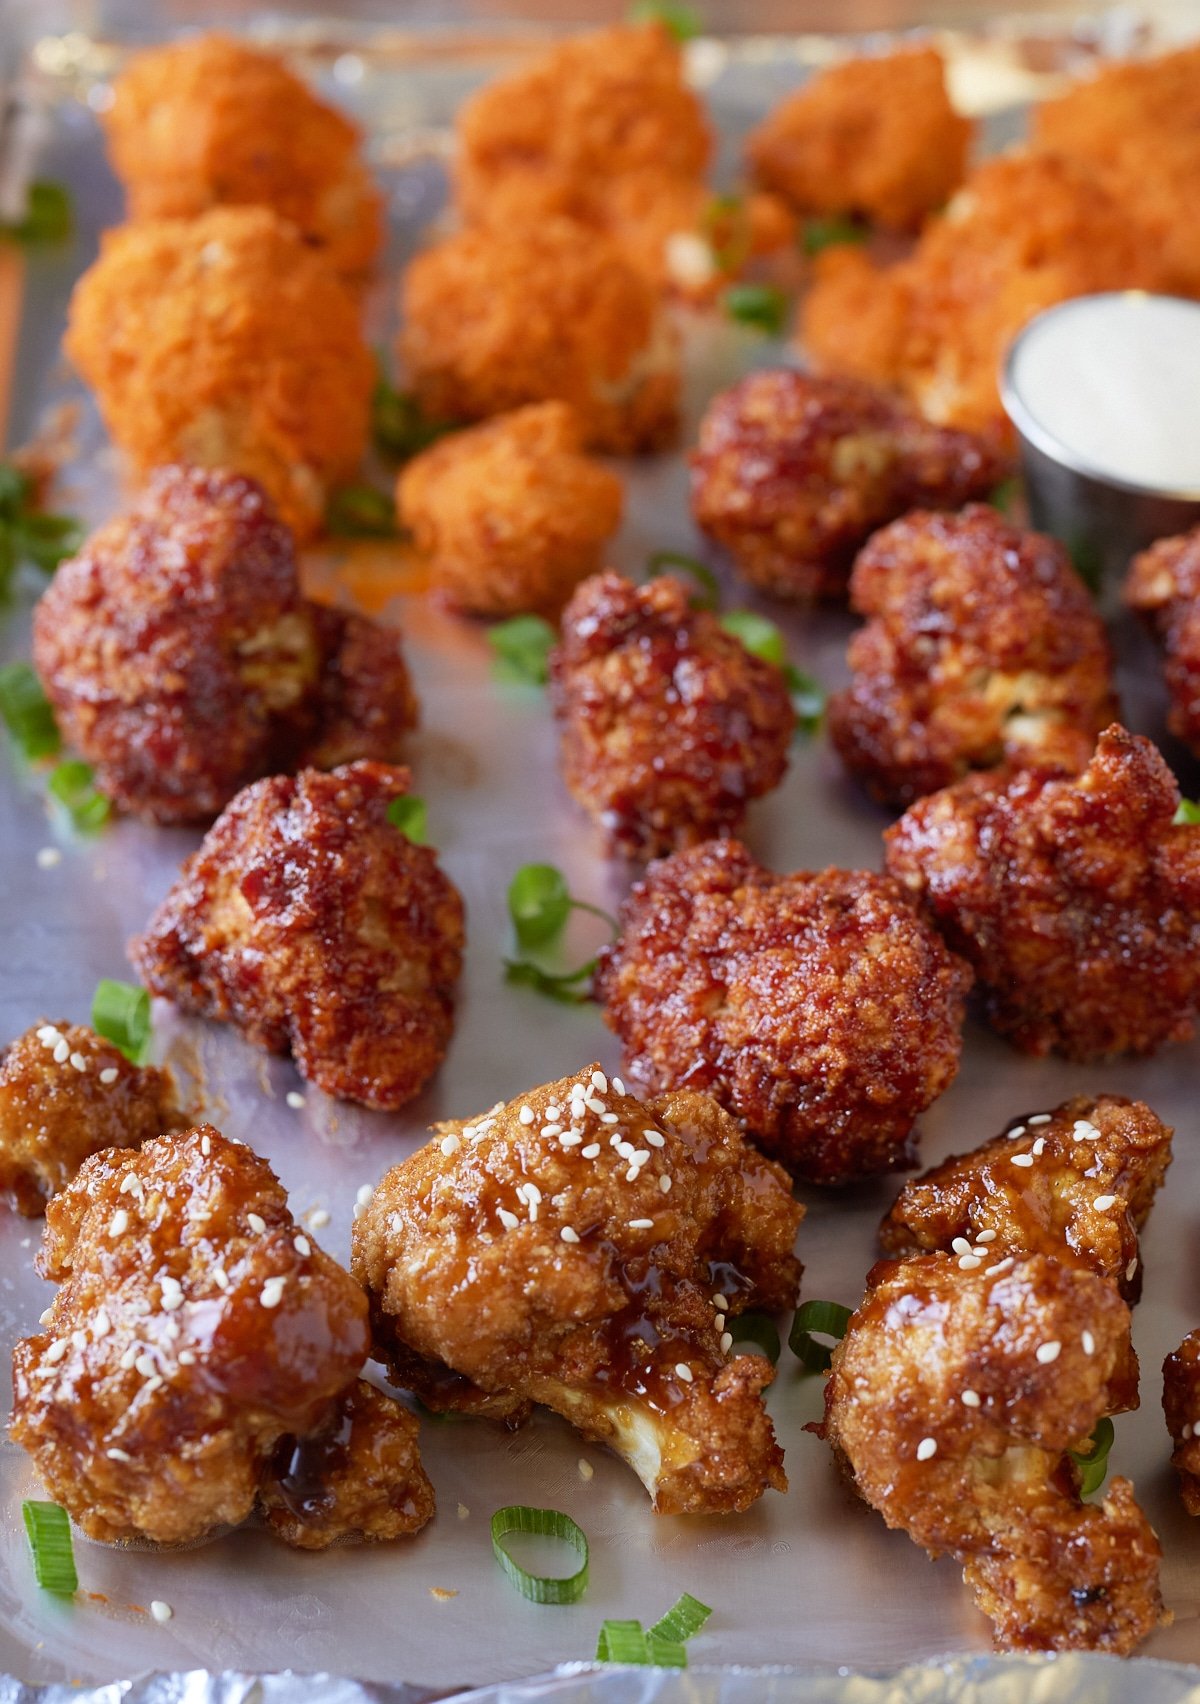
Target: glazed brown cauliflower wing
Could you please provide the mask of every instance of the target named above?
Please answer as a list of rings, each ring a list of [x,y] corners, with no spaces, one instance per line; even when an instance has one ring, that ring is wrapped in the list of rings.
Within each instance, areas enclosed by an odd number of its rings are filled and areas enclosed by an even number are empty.
[[[582,452],[582,425],[571,406],[557,401],[520,408],[475,428],[453,434],[411,461],[401,472],[397,488],[397,512],[428,560],[433,588],[450,607],[480,616],[503,617],[525,612],[557,615],[575,585],[598,568],[604,543],[619,525],[623,500],[621,480]]]
[[[275,1445],[286,1434],[304,1435],[320,1425],[358,1373],[369,1347],[366,1298],[347,1273],[296,1230],[282,1187],[265,1161],[207,1125],[151,1140],[138,1151],[110,1150],[89,1157],[72,1183],[49,1204],[39,1271],[60,1284],[43,1331],[19,1341],[14,1351],[13,1437],[28,1451],[47,1490],[89,1537],[109,1542],[141,1538],[167,1545],[188,1543],[248,1517]]]
[[[355,763],[324,774],[311,769],[258,782],[240,792],[218,819],[129,953],[148,988],[190,1012],[236,1025],[253,1045],[293,1056],[301,1074],[331,1095],[392,1111],[417,1095],[442,1061],[452,1030],[454,988],[460,971],[464,938],[462,900],[429,848],[414,843],[388,821],[388,806],[408,790],[408,771],[374,763]]]
[[[924,906],[953,949],[971,961],[991,1023],[1024,1051],[1041,1054],[1053,1050],[1080,1061],[1118,1053],[1150,1054],[1165,1043],[1191,1037],[1200,1000],[1200,830],[1173,822],[1180,792],[1154,744],[1115,725],[1103,733],[1088,767],[1078,777],[1041,769],[978,775],[916,804],[885,835],[887,867]]]
[[[938,1251],[957,1254],[960,1269],[971,1270],[1010,1255],[1045,1253],[1065,1263],[1082,1265],[1111,1280],[1131,1306],[1141,1294],[1142,1280],[1138,1238],[1171,1160],[1172,1131],[1143,1103],[1104,1095],[1075,1097],[1051,1111],[1014,1118],[1002,1134],[966,1154],[950,1158],[904,1186],[881,1226],[880,1244],[888,1255]]]
[[[560,731],[560,758],[567,789],[601,826],[609,853],[642,859],[740,829],[749,802],[776,787],[786,770],[795,716],[784,675],[777,666],[754,655],[709,612],[691,608],[692,589],[682,580],[668,575],[639,586],[610,571],[591,578],[578,588],[562,616],[560,642],[550,658],[551,698]]]
[[[1116,716],[1111,654],[1103,623],[1061,545],[1047,536],[1012,527],[991,507],[975,504],[956,516],[916,511],[875,534],[856,560],[850,584],[852,607],[869,619],[848,647],[852,685],[831,696],[828,707],[829,734],[847,766],[880,801],[900,807],[975,770],[1003,762],[1083,765],[1098,735]]]
[[[655,863],[622,908],[620,939],[601,953],[595,984],[606,1021],[621,1039],[628,1074],[649,1091],[703,1090],[742,1122],[752,1140],[803,1179],[838,1184],[910,1163],[914,1120],[950,1083],[957,1072],[968,969],[917,914],[899,884],[874,874],[836,870],[780,876],[762,868],[738,842],[712,842]]]
[[[517,1416],[533,1401],[558,1411],[588,1438],[611,1447],[634,1467],[660,1513],[719,1513],[745,1509],[769,1487],[786,1489],[780,1450],[759,1395],[774,1373],[760,1355],[730,1356],[725,1316],[752,1307],[780,1310],[795,1301],[800,1269],[792,1251],[803,1208],[793,1201],[784,1172],[745,1144],[735,1123],[706,1096],[682,1092],[642,1103],[592,1067],[493,1108],[478,1120],[438,1125],[432,1142],[386,1175],[354,1226],[352,1270],[369,1292],[376,1343],[396,1382],[410,1385],[430,1406]]]
[[[303,540],[320,530],[330,489],[355,477],[366,444],[376,365],[362,334],[359,300],[295,227],[264,206],[217,207],[193,219],[161,219],[107,231],[98,258],[74,287],[64,348],[95,395],[108,432],[139,475],[173,462],[232,469],[257,480],[267,490],[285,523]]]
[[[978,1605],[993,1621],[997,1648],[1012,1650],[1094,1649],[1125,1655],[1165,1620],[1158,1584],[1160,1545],[1124,1478],[1111,1480],[1100,1503],[1082,1503],[1068,1449],[1084,1450],[1099,1418],[1136,1402],[1128,1309],[1107,1279],[1037,1254],[962,1273],[953,1257],[935,1253],[885,1265],[832,1356],[823,1430],[865,1500],[932,1554],[950,1553],[960,1564]]]
[[[175,1130],[188,1122],[177,1102],[175,1083],[169,1071],[133,1065],[117,1048],[85,1026],[43,1022],[22,1034],[0,1053],[0,1194],[25,1216],[41,1216],[47,1200],[68,1184],[88,1156],[102,1149],[135,1147],[151,1137]]]
[[[672,442],[677,431],[680,382],[677,337],[662,312],[658,293],[614,239],[566,218],[548,218],[537,224],[462,231],[419,254],[405,272],[401,293],[400,357],[423,410],[433,419],[475,421],[537,402],[560,400],[575,407],[587,447],[619,454],[662,448]]]
[[[1144,617],[1161,642],[1165,655],[1165,674],[1169,699],[1168,728],[1200,756],[1200,526],[1184,535],[1160,540],[1134,558],[1124,589],[1125,603]]]
[[[272,1534],[294,1547],[317,1551],[341,1543],[390,1541],[418,1531],[434,1514],[434,1492],[418,1455],[418,1421],[403,1405],[361,1378],[354,1383],[320,1430],[303,1437],[286,1436],[276,1446],[268,1473],[259,1489],[258,1508]]]
[[[963,180],[974,126],[956,112],[946,91],[944,62],[937,50],[918,46],[878,56],[856,56],[823,70],[775,107],[747,139],[747,157],[756,180],[805,213],[860,213],[892,230],[916,230],[925,215],[940,208]]]
[[[932,425],[876,387],[852,378],[817,376],[786,368],[754,372],[712,401],[701,422],[698,449],[690,456],[692,511],[699,526],[728,550],[741,576],[772,595],[809,600],[844,598],[852,558],[873,530],[916,506],[951,509],[986,496],[1004,478],[1007,462],[984,438]]]
[[[68,743],[96,769],[99,786],[121,807],[158,823],[208,821],[249,781],[311,762],[327,768],[357,757],[396,759],[418,712],[397,635],[354,614],[320,608],[302,596],[294,543],[259,486],[239,474],[169,466],[157,471],[131,511],[99,529],[73,559],[63,564],[34,612],[34,662]]]
[[[296,226],[338,271],[354,279],[367,270],[383,242],[382,200],[360,156],[361,133],[343,114],[322,101],[272,53],[226,35],[210,33],[136,52],[113,82],[111,103],[101,117],[112,163],[126,190],[131,218],[194,217],[217,205],[254,204],[267,206]]]
[[[1200,1329],[1188,1334],[1178,1349],[1167,1356],[1163,1364],[1163,1405],[1166,1424],[1173,1441],[1172,1463],[1178,1475],[1180,1496],[1187,1512],[1193,1515],[1200,1515]]]

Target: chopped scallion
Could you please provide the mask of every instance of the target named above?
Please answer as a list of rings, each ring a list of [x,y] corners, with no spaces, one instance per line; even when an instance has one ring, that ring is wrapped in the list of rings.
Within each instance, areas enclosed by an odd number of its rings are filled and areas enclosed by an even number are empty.
[[[135,1065],[143,1062],[151,1034],[151,1009],[149,993],[139,986],[109,979],[102,979],[97,986],[92,1005],[91,1026],[97,1033],[111,1042]]]
[[[51,797],[63,807],[76,831],[85,833],[97,831],[107,821],[111,811],[110,801],[95,785],[92,767],[80,759],[67,759],[57,765],[48,776],[47,789]]]
[[[782,668],[786,663],[786,650],[783,636],[779,628],[767,618],[747,609],[732,609],[721,615],[720,622],[723,629],[739,640],[746,650],[759,657]]]
[[[22,1503],[22,1515],[32,1554],[37,1584],[43,1589],[59,1595],[70,1596],[78,1589],[78,1583],[69,1518],[63,1508],[51,1502],[27,1500]]]
[[[1186,799],[1181,798],[1173,818],[1173,824],[1178,825],[1187,825],[1191,826],[1200,825],[1200,803]]]
[[[549,657],[558,637],[550,623],[535,615],[527,614],[517,616],[493,626],[488,633],[488,641],[495,655],[493,670],[499,679],[541,686],[549,679]]]
[[[1021,494],[1022,489],[1021,480],[1015,474],[1000,481],[989,494],[987,500],[988,504],[1006,517],[1010,516]]]
[[[819,1336],[839,1340],[843,1337],[852,1313],[851,1309],[832,1301],[813,1299],[802,1304],[796,1312],[788,1339],[790,1348],[808,1371],[817,1372],[827,1370],[831,1362],[832,1346],[817,1340]]]
[[[596,969],[596,959],[590,960],[573,972],[558,974],[551,973],[527,960],[514,960],[504,959],[505,981],[516,986],[525,986],[542,995],[563,1004],[588,1004],[591,998],[590,980]]]
[[[671,550],[656,550],[647,559],[647,577],[652,579],[677,571],[687,575],[693,579],[701,589],[691,599],[693,607],[711,610],[718,609],[720,601],[720,587],[714,572],[702,562],[684,553]]]
[[[529,864],[518,869],[510,883],[507,897],[508,909],[519,946],[526,951],[549,945],[560,935],[572,911],[580,911],[601,919],[615,937],[617,922],[603,909],[573,897],[561,872],[550,864]],[[552,973],[526,959],[504,961],[506,980],[512,984],[526,986],[561,1003],[582,1004],[591,999],[589,983],[597,964],[594,957],[578,968],[564,973]]]
[[[824,217],[807,219],[804,224],[801,239],[802,252],[807,256],[813,257],[829,247],[848,244],[861,244],[867,240],[870,232],[865,225],[845,215],[832,215]]]
[[[325,519],[327,531],[336,536],[363,538],[393,538],[397,536],[397,523],[394,502],[390,495],[370,486],[360,485],[344,487],[334,492],[327,507]]]
[[[707,1621],[713,1611],[685,1592],[668,1613],[647,1630],[636,1620],[606,1620],[602,1625],[597,1643],[596,1661],[630,1665],[685,1668],[687,1664],[685,1644]]]
[[[776,337],[782,334],[787,324],[790,307],[789,297],[777,287],[763,284],[742,283],[730,286],[724,294],[724,306],[727,316],[733,321],[759,331],[768,336]]]
[[[728,1328],[736,1343],[752,1343],[775,1365],[778,1361],[781,1347],[779,1331],[775,1323],[767,1315],[759,1313],[747,1313],[728,1319]]]
[[[55,754],[60,749],[61,741],[52,708],[31,665],[25,662],[15,662],[0,669],[0,713],[10,736],[22,756],[29,761]]]
[[[413,395],[395,390],[381,364],[371,403],[371,425],[373,440],[382,453],[396,460],[405,461],[411,459],[440,438],[457,429],[454,423],[431,420],[425,416],[420,404]]]
[[[656,1638],[684,1643],[701,1630],[713,1613],[710,1608],[685,1591],[665,1615],[649,1629],[649,1636]]]
[[[39,180],[30,183],[25,213],[20,220],[0,224],[0,237],[24,244],[61,241],[71,234],[73,226],[73,210],[70,194],[65,185],[55,181]]]
[[[748,258],[751,250],[751,234],[749,217],[744,197],[734,194],[713,196],[706,209],[703,220],[703,229],[710,245],[714,260],[719,270],[728,274],[736,273]]]
[[[1080,1497],[1089,1496],[1099,1489],[1106,1478],[1108,1466],[1108,1456],[1114,1441],[1115,1433],[1112,1420],[1104,1416],[1098,1422],[1091,1435],[1089,1450],[1067,1452],[1079,1470],[1080,1476],[1078,1489]]]
[[[702,30],[701,19],[694,9],[675,0],[632,0],[627,13],[629,21],[635,23],[660,22],[679,42],[685,42],[698,36]]]
[[[814,737],[820,730],[824,716],[826,701],[826,692],[816,677],[789,664],[785,668],[785,676],[792,699],[797,718],[797,733],[807,738]]]
[[[389,802],[386,813],[387,821],[414,843],[420,845],[426,844],[428,839],[428,808],[425,800],[417,795],[406,794],[395,798]]]
[[[580,1600],[588,1584],[588,1541],[581,1528],[568,1516],[557,1510],[513,1505],[498,1509],[491,1517],[491,1540],[495,1559],[511,1583],[530,1601],[546,1604],[569,1604]],[[534,1574],[519,1565],[505,1548],[505,1540],[515,1534],[528,1534],[562,1540],[571,1547],[580,1563],[574,1573],[563,1576]]]

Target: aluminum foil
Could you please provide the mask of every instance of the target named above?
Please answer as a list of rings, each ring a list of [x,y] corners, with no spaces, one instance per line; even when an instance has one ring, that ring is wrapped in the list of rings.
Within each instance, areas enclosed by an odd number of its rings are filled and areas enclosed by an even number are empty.
[[[631,1471],[544,1414],[513,1435],[467,1420],[424,1423],[421,1446],[440,1501],[437,1520],[413,1542],[303,1556],[250,1529],[182,1554],[112,1549],[76,1540],[82,1595],[67,1605],[34,1589],[18,1504],[38,1489],[25,1455],[0,1442],[0,1669],[55,1692],[0,1685],[0,1699],[89,1697],[85,1688],[157,1670],[97,1696],[156,1704],[412,1699],[401,1680],[444,1693],[489,1683],[491,1699],[699,1700],[1070,1699],[1127,1696],[1131,1669],[1101,1662],[1014,1663],[986,1658],[990,1635],[949,1562],[933,1563],[851,1495],[804,1424],[819,1413],[821,1388],[785,1354],[769,1399],[793,1487],[736,1519],[654,1518]],[[455,1037],[446,1064],[423,1099],[391,1117],[333,1103],[229,1032],[156,1010],[158,1053],[202,1087],[209,1117],[268,1156],[288,1188],[296,1214],[329,1213],[320,1242],[345,1259],[356,1192],[420,1144],[432,1119],[469,1114],[592,1059],[618,1069],[617,1049],[595,1010],[557,1007],[504,984],[505,887],[522,862],[557,862],[577,893],[613,908],[631,873],[607,864],[557,779],[553,731],[542,694],[493,681],[483,631],[400,594],[382,612],[403,627],[425,717],[412,757],[442,860],[468,901],[469,948]],[[1195,1045],[1099,1069],[1023,1057],[972,1021],[959,1080],[922,1121],[927,1162],[991,1136],[1013,1114],[1100,1089],[1142,1096],[1178,1127],[1177,1160],[1144,1241],[1148,1281],[1134,1329],[1143,1369],[1143,1410],[1117,1419],[1113,1469],[1131,1475],[1165,1546],[1164,1589],[1176,1620],[1145,1647],[1150,1657],[1200,1660],[1200,1561],[1195,1527],[1177,1504],[1158,1399],[1160,1360],[1200,1318],[1200,1278],[1193,1262],[1200,1194]],[[198,836],[119,821],[93,840],[76,838],[46,812],[41,786],[0,757],[0,1039],[40,1018],[86,1020],[97,978],[127,974],[123,946],[167,888]],[[79,37],[40,44],[35,63],[56,104],[44,172],[72,185],[81,225],[69,250],[30,258],[10,438],[19,442],[63,403],[78,404],[77,457],[64,481],[63,502],[95,522],[119,503],[119,470],[88,403],[57,357],[67,293],[121,202],[103,163],[94,113],[113,54]],[[452,107],[489,64],[372,57],[365,42],[320,61],[330,89],[366,117],[394,216],[391,277],[445,194],[439,153]],[[845,779],[825,741],[797,745],[786,784],[752,811],[747,840],[775,868],[878,867],[884,817]],[[491,1559],[487,1517],[508,1502],[556,1505],[581,1523],[591,1542],[591,1587],[576,1606],[538,1607],[516,1596]],[[834,1196],[812,1193],[800,1243],[807,1295],[857,1301],[893,1184],[884,1181]],[[604,1617],[657,1618],[684,1589],[715,1607],[686,1675],[587,1673],[516,1684],[590,1655]],[[627,465],[629,511],[611,560],[636,574],[653,548],[704,553],[689,521],[681,457]],[[728,144],[818,51],[810,41],[793,52],[727,43],[697,65]],[[1075,38],[1035,57],[1017,45],[959,44],[956,75],[974,78],[996,140],[1017,133],[1038,63],[1059,68],[1090,49]],[[34,1326],[50,1295],[31,1267],[40,1226],[5,1214],[0,1221],[0,1337],[6,1344]],[[1120,619],[1115,628],[1129,722],[1162,742],[1190,795],[1200,791],[1200,773],[1164,735],[1164,706],[1150,645]],[[711,390],[784,351],[695,316],[687,321],[691,415]],[[787,612],[730,588],[730,600],[758,606],[786,627],[794,660],[833,687],[842,679],[848,616]],[[371,579],[369,552],[345,550],[309,562],[311,580],[336,597]],[[0,661],[26,654],[35,577],[0,620]],[[1138,1699],[1183,1699],[1195,1680],[1139,1659]],[[375,338],[388,335],[388,290],[372,305]],[[969,1654],[946,1665],[904,1669],[949,1651]],[[173,1606],[165,1624],[146,1614],[152,1598]],[[714,1668],[770,1662],[786,1670]]]

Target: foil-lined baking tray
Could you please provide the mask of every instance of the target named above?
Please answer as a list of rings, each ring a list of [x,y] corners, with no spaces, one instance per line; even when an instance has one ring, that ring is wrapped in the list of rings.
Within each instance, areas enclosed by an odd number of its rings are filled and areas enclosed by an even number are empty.
[[[400,1681],[443,1694],[490,1683],[489,1697],[653,1701],[972,1699],[1189,1698],[1200,1679],[1153,1663],[991,1661],[988,1632],[949,1562],[933,1563],[852,1496],[804,1424],[820,1412],[820,1379],[802,1376],[786,1351],[768,1403],[786,1451],[791,1490],[734,1519],[655,1518],[631,1472],[545,1414],[514,1434],[466,1420],[426,1421],[421,1446],[440,1501],[436,1522],[411,1543],[301,1556],[250,1529],[182,1554],[108,1549],[77,1539],[82,1595],[66,1605],[34,1589],[18,1505],[38,1489],[23,1453],[0,1443],[0,1672],[0,1699],[32,1699],[19,1682],[79,1688],[157,1670],[156,1679],[101,1692],[107,1704],[270,1704],[410,1699]],[[345,1259],[356,1192],[421,1143],[432,1119],[469,1114],[596,1057],[611,1071],[618,1053],[596,1010],[557,1007],[502,982],[507,880],[527,860],[559,863],[575,892],[614,908],[631,873],[605,863],[557,778],[554,734],[542,694],[493,680],[483,630],[448,617],[408,591],[403,563],[371,546],[329,551],[308,563],[312,583],[330,597],[362,596],[403,627],[425,717],[411,754],[436,845],[468,902],[469,950],[455,1037],[445,1066],[423,1099],[393,1117],[332,1103],[225,1030],[157,1013],[157,1051],[204,1088],[210,1118],[270,1157],[298,1213],[329,1212],[321,1243]],[[1176,1162],[1145,1237],[1147,1287],[1134,1327],[1143,1370],[1143,1410],[1117,1419],[1112,1468],[1130,1475],[1165,1545],[1164,1592],[1176,1619],[1146,1645],[1146,1657],[1200,1661],[1200,1535],[1177,1503],[1159,1404],[1159,1362],[1200,1319],[1198,1045],[1097,1069],[1021,1056],[972,1020],[959,1079],[922,1122],[925,1160],[989,1137],[1013,1114],[1103,1089],[1144,1097],[1178,1129]],[[123,943],[165,891],[198,836],[119,821],[94,840],[74,838],[46,813],[41,787],[0,760],[0,1038],[39,1018],[85,1020],[97,978],[124,974]],[[28,257],[8,438],[15,443],[50,424],[76,440],[61,503],[97,522],[119,503],[121,474],[88,401],[57,356],[67,295],[121,201],[103,162],[96,119],[121,43],[78,31],[36,39],[31,64],[49,119],[41,171],[70,184],[80,221],[68,250]],[[365,121],[393,214],[387,284],[372,303],[373,337],[386,339],[396,271],[444,202],[447,123],[461,95],[521,49],[517,37],[421,45],[410,33],[338,25],[313,26],[300,41],[309,68]],[[984,35],[945,38],[957,90],[986,119],[993,146],[1020,133],[1025,102],[1101,47],[1151,46],[1156,29],[1126,13],[1076,30],[1005,25]],[[747,839],[773,867],[878,866],[884,816],[863,799],[820,739],[797,746],[785,785],[753,809]],[[591,1587],[578,1605],[542,1608],[517,1597],[491,1560],[488,1515],[511,1501],[558,1506],[579,1521],[591,1541]],[[832,45],[809,38],[696,43],[693,65],[723,133],[728,174],[740,132]],[[508,1685],[590,1656],[604,1617],[656,1618],[685,1589],[715,1607],[685,1678],[624,1671]],[[856,1302],[874,1255],[874,1228],[895,1187],[886,1181],[833,1196],[812,1192],[801,1238],[805,1294]],[[627,466],[628,515],[611,560],[637,574],[652,548],[704,553],[688,518],[684,464],[678,455]],[[687,319],[690,419],[719,384],[785,353],[713,318]],[[31,1269],[39,1224],[0,1218],[0,1336],[6,1345],[34,1326],[50,1294]],[[1118,616],[1121,687],[1130,725],[1159,739],[1193,795],[1200,773],[1164,732],[1162,695],[1149,643]],[[786,628],[795,661],[831,686],[841,681],[850,617],[772,607],[730,586],[730,600],[762,608]],[[33,579],[0,617],[0,661],[27,653]],[[151,1598],[173,1606],[165,1625],[146,1614]],[[950,1650],[964,1659],[918,1666]]]

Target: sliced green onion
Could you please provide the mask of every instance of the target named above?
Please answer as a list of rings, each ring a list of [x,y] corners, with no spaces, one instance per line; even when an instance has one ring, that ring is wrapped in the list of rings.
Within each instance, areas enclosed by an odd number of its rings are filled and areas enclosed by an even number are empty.
[[[398,531],[394,502],[391,496],[369,485],[343,487],[333,494],[326,509],[325,522],[327,531],[332,535],[362,538],[394,538]]]
[[[778,1363],[781,1347],[779,1331],[774,1321],[763,1313],[748,1313],[728,1318],[727,1327],[736,1343],[753,1343],[774,1365]]]
[[[774,286],[744,283],[732,285],[726,290],[723,300],[726,314],[733,321],[762,332],[768,336],[780,336],[786,327],[790,309],[790,300],[784,292]]]
[[[592,959],[575,971],[563,974],[550,973],[529,961],[505,959],[504,964],[505,980],[512,985],[527,987],[544,996],[563,1004],[588,1004],[591,1000],[590,980],[596,969],[596,960]]]
[[[0,224],[0,236],[23,244],[61,241],[70,235],[73,225],[73,212],[70,194],[65,185],[55,181],[41,180],[30,183],[25,214],[19,221]]]
[[[54,754],[60,749],[61,741],[52,708],[31,665],[25,662],[15,662],[0,669],[0,713],[10,736],[22,756],[29,761]]]
[[[1114,1441],[1115,1433],[1112,1420],[1104,1416],[1096,1425],[1090,1439],[1091,1449],[1084,1451],[1068,1451],[1080,1472],[1079,1497],[1086,1497],[1098,1490],[1106,1478],[1108,1466],[1108,1456]]]
[[[91,1026],[97,1033],[111,1042],[134,1064],[141,1064],[151,1036],[151,1013],[150,998],[146,990],[138,986],[110,979],[102,979],[97,986],[92,1005]]]
[[[736,272],[748,258],[751,250],[751,235],[749,219],[744,198],[736,193],[713,196],[706,208],[702,221],[704,233],[709,242],[714,260],[721,271],[728,273]],[[730,228],[729,239],[721,242],[722,229],[727,222]]]
[[[707,1621],[713,1611],[686,1592],[661,1619],[646,1631],[637,1620],[606,1620],[602,1625],[597,1643],[596,1660],[629,1665],[685,1668],[687,1664],[685,1644]]]
[[[649,1661],[646,1645],[646,1635],[641,1623],[636,1620],[611,1619],[603,1621],[597,1642],[596,1661],[626,1664],[644,1664]]]
[[[1020,478],[1016,474],[1002,480],[992,489],[987,498],[988,504],[1006,517],[1010,515],[1021,494],[1022,487]]]
[[[716,610],[720,602],[720,587],[714,572],[702,562],[684,553],[671,550],[656,550],[647,558],[647,578],[653,579],[675,571],[681,572],[691,577],[702,590],[694,595],[691,600],[694,608]]]
[[[393,799],[389,802],[386,813],[387,821],[415,844],[422,845],[428,842],[428,808],[425,800],[417,795],[406,794]]]
[[[864,243],[870,234],[865,225],[845,215],[831,215],[826,217],[809,219],[804,223],[801,239],[802,252],[807,256],[812,257],[832,246]]]
[[[1200,825],[1200,803],[1186,799],[1181,799],[1173,818],[1173,824],[1178,825],[1187,825],[1191,826]]]
[[[701,35],[702,23],[698,13],[690,7],[673,0],[633,0],[628,9],[627,16],[629,21],[635,23],[657,22],[661,24],[681,43]]]
[[[557,633],[550,623],[535,615],[515,616],[492,627],[488,633],[488,641],[495,655],[494,672],[498,678],[525,684],[545,685],[549,677],[549,655],[557,640]]]
[[[824,717],[826,702],[826,692],[820,682],[812,675],[787,663],[784,671],[797,719],[796,733],[806,738],[814,737],[820,730]]]
[[[588,1584],[588,1541],[581,1528],[568,1516],[557,1510],[513,1505],[498,1509],[491,1517],[491,1538],[494,1557],[505,1575],[523,1596],[534,1602],[548,1604],[569,1604],[580,1600]],[[575,1573],[565,1576],[534,1575],[516,1563],[505,1548],[504,1539],[518,1533],[561,1539],[571,1546],[581,1563]]]
[[[27,1500],[22,1503],[22,1515],[33,1558],[35,1577],[39,1587],[56,1594],[70,1596],[78,1589],[78,1583],[70,1524],[65,1510],[52,1502]]]
[[[508,889],[508,908],[519,944],[526,949],[546,944],[557,936],[565,925],[572,907],[572,900],[564,877],[556,867],[546,864],[528,864],[517,870]]]
[[[425,416],[420,404],[413,395],[394,389],[381,363],[371,402],[371,429],[374,443],[381,452],[395,460],[404,461],[411,459],[440,438],[457,429],[454,423],[431,420]]]
[[[705,1626],[713,1610],[685,1591],[665,1615],[649,1629],[648,1637],[685,1643]]]
[[[63,559],[77,550],[84,537],[84,530],[79,520],[67,515],[46,513],[37,508],[37,491],[34,481],[15,464],[0,462],[0,602],[7,599],[13,574],[21,564],[28,561],[45,573],[52,573]]]
[[[66,811],[74,828],[80,832],[94,832],[104,825],[112,811],[110,801],[95,785],[92,767],[80,759],[68,759],[58,764],[47,778],[47,791]]]
[[[795,1314],[789,1336],[789,1347],[808,1371],[817,1372],[827,1370],[831,1364],[832,1346],[817,1340],[817,1335],[839,1340],[843,1337],[852,1313],[851,1309],[832,1301],[813,1299],[802,1304]]]
[[[748,609],[734,609],[721,614],[720,623],[723,629],[739,640],[743,647],[752,654],[782,668],[786,663],[786,648],[782,632],[772,621]]]

